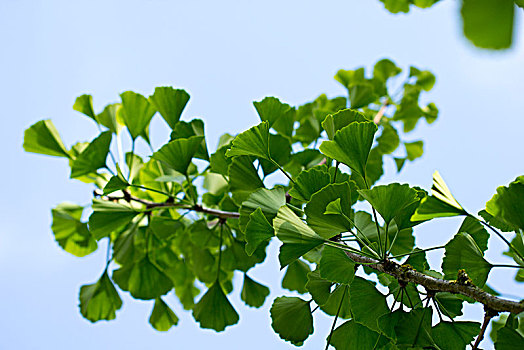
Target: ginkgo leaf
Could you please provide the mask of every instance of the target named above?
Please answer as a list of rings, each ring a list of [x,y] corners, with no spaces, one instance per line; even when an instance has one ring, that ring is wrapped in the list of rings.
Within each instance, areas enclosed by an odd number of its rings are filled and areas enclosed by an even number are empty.
[[[355,276],[355,264],[345,253],[342,249],[334,248],[336,247],[325,246],[322,252],[322,257],[318,266],[321,277],[330,281],[333,282],[345,284],[350,284]]]
[[[422,347],[426,347],[439,350],[431,336],[432,308],[416,308],[408,312],[401,310],[397,310],[392,313],[388,313],[382,316],[378,319],[378,323],[382,332],[389,338],[395,341],[397,346],[408,347],[412,347],[417,346]]]
[[[478,334],[480,330],[480,324],[476,322],[470,322],[458,321],[450,322],[442,321],[435,326],[431,330],[432,337],[437,345],[442,349],[451,350],[461,350],[465,349],[467,345],[471,343]]]
[[[254,212],[249,215],[249,221],[246,227],[245,232],[246,243],[245,248],[246,253],[251,256],[255,251],[261,244],[270,240],[274,235],[274,230],[260,208],[257,208]]]
[[[497,188],[497,193],[486,204],[486,211],[491,215],[498,219],[503,221],[510,226],[515,226],[524,231],[524,204],[522,199],[524,198],[524,177],[520,177],[513,181],[507,187],[501,186]]]
[[[462,232],[455,235],[456,236],[445,245],[445,255],[442,262],[442,270],[444,273],[446,279],[456,279],[459,270],[464,269],[467,274],[476,286],[480,287],[484,286],[492,266],[491,264],[484,259],[483,254],[474,240],[468,233]]]
[[[396,76],[402,72],[402,69],[396,66],[395,63],[388,59],[383,59],[375,63],[373,70],[373,77],[385,82],[390,78]]]
[[[313,332],[313,319],[310,307],[310,303],[297,297],[284,297],[275,298],[270,311],[272,322],[272,327],[277,334],[283,339],[290,342],[296,346],[300,346]]]
[[[328,157],[336,160],[348,166],[364,178],[366,178],[366,173],[365,171],[369,154],[377,127],[373,122],[354,122],[336,132],[333,141],[324,141],[320,146],[320,151]]]
[[[289,195],[296,199],[306,202],[310,200],[312,195],[324,187],[331,183],[331,178],[325,167],[316,167],[306,170],[302,171],[296,178],[294,183],[292,187],[289,191]]]
[[[106,270],[101,277],[95,284],[87,285],[83,285],[80,289],[79,299],[80,303],[79,305],[81,314],[87,319],[92,322],[96,322],[100,320],[111,320],[116,318],[116,311],[120,309],[122,305],[122,301],[116,289],[110,279]]]
[[[163,273],[157,266],[150,261],[149,257],[145,256],[140,260],[130,265],[125,265],[113,272],[113,279],[122,290],[129,291],[134,298],[138,299],[147,300],[154,299],[169,292],[173,288],[173,284],[170,278]]]
[[[438,172],[437,170],[433,175],[432,196],[428,196],[423,199],[411,219],[413,221],[429,220],[434,218],[464,215],[469,215],[456,200],[451,193],[451,192]]]
[[[119,103],[111,104],[107,105],[101,113],[96,116],[96,120],[101,124],[106,127],[115,134],[119,134],[124,124],[124,122],[120,112],[121,106],[120,102]]]
[[[202,141],[204,138],[200,136],[193,136],[188,138],[182,138],[174,140],[161,147],[158,151],[153,154],[152,158],[156,159],[166,164],[181,174],[188,175],[188,168],[194,155],[200,146]]]
[[[103,191],[104,195],[107,195],[116,191],[121,190],[122,190],[128,187],[130,185],[125,181],[123,181],[121,177],[117,176],[113,176],[106,185],[105,187],[104,185]]]
[[[72,163],[71,172],[71,178],[76,178],[97,171],[97,170],[106,166],[106,159],[108,155],[112,137],[112,133],[108,131],[103,132],[90,143],[76,158]]]
[[[184,89],[175,89],[172,87],[156,87],[154,94],[149,97],[149,99],[153,105],[162,117],[171,128],[174,129],[184,109],[190,98],[189,94]]]
[[[503,327],[498,330],[497,335],[497,339],[495,345],[496,350],[518,350],[524,347],[524,338],[520,333],[515,330],[508,327]]]
[[[240,214],[239,225],[241,229],[245,229],[250,219],[250,214],[254,212],[258,207],[269,221],[273,220],[281,206],[283,206],[286,202],[286,192],[284,187],[280,186],[277,186],[270,190],[263,188],[261,188],[251,193],[247,199],[243,201],[239,211]]]
[[[418,196],[417,191],[406,184],[392,183],[392,184],[376,186],[369,190],[358,190],[361,196],[371,204],[382,217],[388,225],[397,215],[402,214],[405,208],[418,201]]]
[[[386,297],[376,289],[375,284],[360,277],[355,276],[350,286],[350,296],[351,310],[353,315],[353,319],[357,322],[364,325],[372,330],[379,331],[377,321],[379,317],[390,312],[386,302]]]
[[[295,215],[293,211],[286,206],[282,206],[279,211],[273,222],[273,226],[277,236],[284,244],[280,248],[279,259],[281,268],[286,266],[317,246],[321,245],[325,240],[317,234],[297,216]]]
[[[177,316],[161,298],[155,299],[154,307],[150,316],[149,321],[153,328],[158,331],[165,332],[169,330],[173,326],[177,325],[179,321]]]
[[[329,140],[333,140],[336,132],[341,129],[354,122],[365,122],[369,120],[363,114],[357,110],[351,109],[343,109],[333,114],[329,114],[324,120],[321,125],[326,132],[328,136]]]
[[[330,184],[326,186],[312,195],[310,200],[304,210],[307,217],[308,225],[320,235],[325,238],[329,238],[339,233],[348,231],[352,226],[348,219],[352,217],[351,210],[352,204],[356,202],[358,197],[356,190],[356,184],[352,181],[336,184]],[[327,205],[340,198],[341,209],[341,213],[334,214],[330,213],[326,213]]]
[[[379,333],[372,330],[363,325],[358,323],[353,320],[350,320],[337,327],[333,333],[330,340],[330,344],[337,350],[357,349],[372,349],[378,346],[379,348],[387,343],[387,339]]]
[[[241,293],[241,299],[249,306],[257,308],[261,307],[263,305],[266,298],[270,293],[269,288],[257,282],[252,279],[246,274],[244,274],[244,278],[243,285]]]
[[[476,219],[468,216],[463,221],[458,231],[459,232],[465,232],[469,234],[474,240],[477,245],[482,252],[486,251],[488,247],[488,240],[490,236],[489,234],[482,224]]]
[[[199,323],[202,328],[213,329],[218,332],[223,331],[228,326],[238,323],[239,319],[239,315],[229,301],[218,281],[216,281],[207,291],[193,308],[193,318]]]
[[[262,122],[266,121],[269,123],[269,127],[272,127],[275,122],[286,115],[290,111],[291,107],[290,105],[281,102],[278,98],[272,97],[266,97],[261,101],[257,102],[256,100],[253,104]]]
[[[24,131],[24,142],[23,147],[26,152],[62,157],[71,158],[71,156],[65,147],[56,128],[50,120],[40,120]]]
[[[406,147],[407,159],[411,161],[412,161],[422,156],[424,151],[423,150],[423,145],[424,145],[423,141],[414,141],[416,142],[404,143],[405,149]]]
[[[80,221],[84,208],[75,204],[67,203],[62,203],[52,210],[52,224],[51,228],[54,234],[56,240],[64,250],[76,256],[81,257],[85,256],[93,252],[97,249],[97,243],[89,231],[87,224]]]
[[[89,218],[89,231],[93,234],[94,238],[98,240],[109,235],[113,232],[118,231],[131,222],[135,216],[139,214],[139,212],[125,205],[101,200],[94,199],[93,202],[93,212]]]
[[[92,96],[87,94],[85,94],[76,98],[75,102],[73,106],[73,109],[87,116],[92,119],[96,122],[98,123],[97,117],[96,116],[94,112],[92,101]]]
[[[182,138],[188,138],[194,136],[200,136],[204,137],[197,151],[195,153],[193,157],[209,161],[209,156],[206,143],[205,138],[204,122],[200,119],[194,119],[189,122],[181,121],[177,122],[170,136],[171,140],[174,140]]]
[[[264,184],[260,178],[255,167],[253,165],[253,161],[250,156],[239,156],[233,158],[228,168],[229,185],[231,193],[233,191],[233,200],[239,205],[248,198],[253,191],[259,188],[263,188]]]
[[[282,280],[282,287],[291,291],[296,291],[299,293],[303,294],[307,292],[306,285],[308,278],[307,279],[308,274],[311,270],[308,264],[301,260],[298,259],[288,265],[284,276]]]
[[[144,136],[144,133],[147,133],[147,128],[153,116],[156,112],[156,110],[143,95],[130,91],[126,91],[120,95],[122,100],[122,117],[133,140],[140,136]]]
[[[232,143],[231,148],[226,152],[226,156],[230,157],[243,155],[259,157],[263,159],[270,160],[269,147],[269,122],[261,122],[261,123],[236,136]]]

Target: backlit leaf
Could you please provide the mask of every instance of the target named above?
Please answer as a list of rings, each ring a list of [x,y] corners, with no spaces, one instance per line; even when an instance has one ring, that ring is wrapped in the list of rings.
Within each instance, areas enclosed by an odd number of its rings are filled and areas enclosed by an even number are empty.
[[[241,299],[249,306],[257,308],[261,307],[263,305],[266,298],[270,293],[269,288],[257,282],[252,279],[246,274],[244,274],[244,280],[242,289],[241,294]]]
[[[269,148],[269,122],[261,122],[261,123],[236,136],[232,143],[231,149],[227,151],[226,155],[229,157],[245,155],[249,156],[253,156],[268,160],[270,159]]]
[[[297,346],[302,345],[309,335],[313,333],[313,320],[310,308],[310,303],[296,297],[287,297],[283,296],[275,299],[270,310],[272,321],[272,327],[277,334],[283,339]]]
[[[175,313],[169,307],[161,298],[157,298],[155,301],[153,310],[149,319],[149,323],[158,331],[166,332],[173,326],[178,324],[179,320]]]
[[[149,97],[149,98],[153,105],[159,112],[162,117],[173,130],[190,98],[189,94],[184,89],[175,89],[172,87],[156,87],[154,94]]]
[[[122,305],[122,301],[116,289],[110,279],[106,270],[101,277],[95,284],[87,285],[83,285],[80,289],[79,299],[80,303],[79,305],[81,314],[87,319],[92,322],[96,322],[100,320],[111,320],[116,318],[116,311],[120,309]]]
[[[87,224],[80,221],[82,213],[84,208],[80,206],[69,203],[62,203],[52,210],[52,219],[53,219],[51,228],[54,234],[55,239],[64,250],[76,256],[81,257],[85,256],[93,252],[97,249],[97,245],[96,241],[92,236],[87,227]]]
[[[73,162],[71,169],[71,178],[75,178],[94,172],[97,170],[106,166],[106,159],[108,155],[112,136],[110,131],[103,132],[91,142],[76,158]]]
[[[130,91],[126,91],[120,95],[122,100],[122,110],[121,110],[123,119],[132,138],[134,141],[138,136],[142,136],[146,132],[152,117],[156,112],[156,110],[145,97],[137,93]]]
[[[181,174],[187,175],[189,166],[193,157],[200,147],[203,137],[199,136],[192,136],[192,137],[173,140],[161,147],[158,151],[154,153],[152,157],[157,160],[163,162]]]
[[[64,145],[58,133],[51,120],[41,120],[24,131],[24,142],[23,147],[26,152],[62,157],[71,158],[71,157]]]
[[[193,308],[193,318],[199,323],[202,328],[213,329],[218,332],[223,331],[228,326],[238,323],[239,319],[239,315],[229,301],[218,281],[212,285]]]

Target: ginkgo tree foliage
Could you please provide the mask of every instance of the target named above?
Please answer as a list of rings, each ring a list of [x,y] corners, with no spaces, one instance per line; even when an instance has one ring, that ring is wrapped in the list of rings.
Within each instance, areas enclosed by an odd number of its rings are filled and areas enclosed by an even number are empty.
[[[507,49],[512,45],[515,23],[516,12],[524,8],[524,0],[460,0],[460,14],[462,21],[464,35],[469,40],[477,47],[487,49]],[[411,7],[428,8],[444,0],[380,0],[386,9],[392,13],[408,13]]]
[[[65,146],[51,120],[40,120],[25,131],[24,145],[25,151],[64,158],[71,167],[70,178],[84,182],[94,196],[91,204],[85,207],[65,201],[52,209],[52,233],[62,249],[79,258],[107,248],[107,259],[100,262],[100,275],[79,289],[79,308],[82,316],[92,322],[115,319],[122,306],[121,293],[129,293],[133,298],[152,302],[149,323],[159,331],[167,331],[180,321],[170,306],[172,293],[202,327],[220,332],[240,321],[239,306],[231,304],[230,293],[238,293],[245,305],[256,308],[270,302],[271,327],[282,339],[300,347],[314,332],[314,313],[324,313],[333,317],[331,332],[326,336],[326,349],[422,349],[477,349],[489,322],[499,314],[503,315],[492,326],[496,349],[524,349],[524,303],[501,298],[485,283],[493,268],[515,268],[517,281],[524,281],[524,176],[498,189],[480,213],[471,213],[455,198],[437,171],[430,191],[405,183],[376,184],[384,172],[384,159],[393,159],[399,171],[423,154],[423,142],[410,136],[419,122],[433,123],[439,114],[435,103],[421,104],[421,96],[432,89],[436,77],[429,71],[410,66],[405,72],[389,59],[382,59],[367,73],[364,68],[338,71],[334,78],[345,88],[343,97],[322,96],[299,106],[291,106],[272,96],[252,103],[261,122],[236,136],[225,133],[214,148],[206,142],[204,121],[187,117],[183,110],[191,98],[185,90],[158,86],[149,97],[128,90],[120,95],[121,101],[95,113],[90,94],[78,97],[73,108],[94,122],[100,134],[91,141]],[[415,231],[418,224],[454,215],[464,219],[447,245],[422,249],[416,246]],[[285,272],[281,285],[291,293],[269,301],[270,287],[252,277],[252,270],[266,259],[266,248],[271,241],[280,243],[278,261]],[[507,243],[507,254],[516,262],[509,266],[485,259],[489,236]],[[169,140],[156,150],[151,146],[148,125],[154,117],[163,119],[171,132]],[[461,318],[464,303],[481,303],[485,308],[485,319],[468,321]],[[442,266],[429,266],[426,250],[443,249]],[[134,146],[139,142],[150,146],[150,153],[139,155]],[[243,278],[242,290],[234,290],[232,278]],[[124,151],[122,139],[129,139],[130,149]]]

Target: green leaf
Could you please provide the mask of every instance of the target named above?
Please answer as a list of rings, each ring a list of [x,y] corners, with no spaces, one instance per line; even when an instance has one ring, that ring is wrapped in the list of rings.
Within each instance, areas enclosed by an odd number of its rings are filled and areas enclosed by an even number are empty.
[[[240,205],[249,195],[253,191],[259,188],[263,188],[264,185],[253,165],[253,160],[248,156],[240,156],[238,157],[234,157],[228,169],[229,185],[231,192],[244,192],[243,198],[239,201],[234,200]]]
[[[256,100],[253,104],[262,122],[267,121],[270,128],[274,125],[276,121],[283,117],[291,110],[291,106],[287,104],[281,102],[278,98],[272,97],[267,97],[258,103]]]
[[[499,0],[495,1],[489,0],[463,0],[461,11],[463,22],[464,35],[477,47],[491,49],[502,49],[509,48],[512,42],[514,11],[514,0]]]
[[[334,141],[324,141],[320,147],[320,151],[327,156],[347,165],[353,170],[365,178],[366,176],[365,170],[374,135],[377,130],[377,126],[372,122],[353,122],[335,133]]]
[[[338,315],[340,319],[348,319],[352,317],[352,310],[350,302],[350,297],[348,292],[349,288],[347,285],[339,285],[333,289],[329,296],[328,300],[324,304],[320,306],[320,309],[326,313],[327,315],[334,316]]]
[[[93,212],[89,218],[89,229],[94,237],[94,238],[98,240],[109,235],[113,232],[118,231],[131,222],[135,216],[140,213],[129,207],[122,204],[95,199],[93,202]]]
[[[311,199],[306,206],[304,210],[307,217],[307,224],[320,235],[325,238],[330,238],[342,232],[348,231],[352,225],[347,219],[352,217],[351,205],[357,201],[358,195],[356,191],[356,184],[352,181],[336,184],[329,184],[311,196]],[[326,213],[327,206],[339,198],[343,215],[339,214],[330,214]]]
[[[390,78],[395,76],[401,73],[402,69],[396,66],[395,63],[388,59],[382,59],[375,64],[373,71],[373,77],[385,82]]]
[[[145,97],[140,94],[130,91],[126,91],[120,95],[122,100],[122,116],[133,140],[135,140],[138,136],[142,136],[146,131],[153,116],[156,112],[156,110]]]
[[[129,291],[134,298],[138,299],[147,300],[154,299],[169,292],[173,287],[172,281],[154,264],[150,260],[147,255],[140,260],[130,265],[125,265],[113,272],[113,279],[122,290]]]
[[[103,190],[103,195],[107,195],[116,191],[121,190],[122,190],[128,187],[130,185],[125,181],[123,181],[120,177],[116,176],[113,176],[106,185]]]
[[[166,164],[181,174],[188,175],[188,168],[194,155],[198,150],[204,137],[198,136],[192,136],[192,137],[173,140],[161,147],[158,151],[153,154],[152,158],[156,159]]]
[[[486,211],[491,215],[510,226],[515,226],[524,231],[524,177],[519,177],[508,185],[508,187],[503,186],[497,187],[497,193],[493,196],[491,200],[486,203]]]
[[[295,215],[293,211],[286,206],[282,206],[279,211],[273,222],[273,226],[279,239],[284,243],[280,248],[279,258],[281,269],[300,257],[309,251],[320,245],[324,242],[324,239],[317,234],[297,216]]]
[[[401,12],[405,13],[409,12],[409,8],[410,2],[409,0],[381,0],[384,4],[385,8],[392,13],[397,13]]]
[[[468,215],[468,214],[455,199],[439,173],[436,170],[433,175],[432,196],[427,196],[422,200],[420,205],[415,212],[415,213],[411,218],[412,221],[417,221],[428,220],[440,217],[447,217],[463,215]]]
[[[106,270],[101,277],[95,284],[87,285],[83,285],[80,289],[79,299],[80,303],[79,305],[81,314],[87,319],[92,322],[96,322],[100,320],[111,320],[116,318],[116,311],[120,309],[122,305],[122,301],[116,289],[110,279]]]
[[[307,280],[308,282],[307,276],[309,272],[311,272],[309,265],[299,259],[289,264],[286,270],[286,272],[282,280],[282,287],[291,291],[296,291],[299,293],[303,294],[307,292],[306,286]]]
[[[296,346],[302,345],[309,335],[313,333],[313,320],[310,308],[310,303],[297,297],[284,297],[275,298],[270,311],[272,322],[272,327],[277,334],[283,339],[290,342]]]
[[[477,245],[482,252],[486,251],[488,247],[489,234],[482,224],[474,218],[467,216],[463,221],[458,231],[459,232],[465,232],[469,234],[474,240]]]
[[[418,201],[418,194],[416,190],[405,184],[391,183],[393,184],[376,186],[369,190],[358,190],[361,196],[369,202],[377,211],[382,217],[387,224],[388,224],[399,215],[401,215],[405,209],[405,208]]]
[[[273,228],[264,215],[261,209],[257,208],[254,212],[249,215],[250,218],[245,230],[245,236],[246,240],[245,251],[250,257],[261,244],[270,240],[274,236],[274,232]]]
[[[257,308],[261,307],[264,303],[266,298],[270,293],[269,288],[257,282],[252,279],[246,274],[244,274],[244,280],[242,289],[241,294],[241,298],[245,303],[246,305]]]
[[[433,87],[436,81],[436,79],[434,75],[429,71],[425,70],[422,71],[417,68],[413,66],[410,67],[410,72],[409,77],[416,77],[416,81],[415,83],[416,85],[421,87],[422,89],[426,91],[430,91]]]
[[[308,281],[306,284],[306,288],[311,295],[313,299],[317,305],[324,305],[328,300],[330,296],[331,291],[331,287],[333,283],[323,278],[321,278],[320,273],[317,269],[309,273],[308,274]]]
[[[232,143],[231,149],[227,151],[226,156],[230,157],[244,155],[253,156],[268,160],[270,160],[269,145],[269,122],[261,122],[261,123],[236,136]]]
[[[71,169],[71,178],[75,178],[95,172],[99,169],[106,166],[106,159],[108,155],[112,137],[112,133],[108,131],[103,132],[91,142],[73,162]]]
[[[81,257],[85,256],[93,252],[97,249],[97,242],[92,236],[87,227],[87,224],[80,221],[82,214],[84,208],[75,204],[67,203],[62,203],[52,210],[52,224],[51,228],[58,243],[64,250],[76,256]]]
[[[497,333],[497,340],[495,343],[495,350],[521,350],[524,346],[524,337],[516,331],[506,326],[500,329]]]
[[[381,135],[377,139],[377,147],[378,151],[382,154],[389,154],[396,150],[400,143],[400,139],[397,130],[390,124],[384,124],[383,129]]]
[[[360,277],[355,276],[350,286],[350,296],[351,310],[353,315],[353,319],[357,322],[364,325],[372,330],[379,331],[377,321],[381,315],[390,313],[387,305],[385,296],[376,289],[375,284]]]
[[[278,166],[276,164],[280,164],[284,165],[288,163],[290,159],[292,148],[289,139],[283,136],[270,134],[269,137],[269,152],[270,156],[273,161],[269,161],[265,159],[259,159],[264,175],[266,176],[278,170]]]
[[[352,282],[355,275],[355,264],[345,253],[342,249],[334,248],[335,247],[325,246],[322,253],[322,257],[318,266],[321,277],[332,282],[340,283],[349,285]]]
[[[194,307],[193,310],[193,318],[199,323],[201,328],[213,329],[218,332],[223,331],[228,326],[238,323],[239,319],[239,315],[229,301],[218,281],[213,284]]]
[[[453,294],[445,292],[435,293],[435,299],[440,307],[443,311],[445,315],[453,318],[462,315],[463,299]]]
[[[102,112],[96,116],[96,120],[101,124],[108,128],[111,131],[116,134],[119,134],[121,130],[124,123],[122,119],[120,111],[122,104],[116,103],[112,104],[106,106]]]
[[[327,115],[321,125],[327,133],[329,140],[333,140],[336,132],[341,129],[354,122],[367,122],[368,120],[365,115],[357,110],[351,109],[344,109],[336,112],[337,113]]]
[[[415,160],[423,155],[423,141],[416,141],[414,142],[408,143],[404,143],[404,145],[406,149],[407,155],[407,159],[411,161]]]
[[[184,109],[190,98],[189,94],[184,89],[175,89],[172,87],[156,87],[154,94],[149,97],[149,99],[153,105],[170,127],[174,129]]]
[[[73,109],[89,117],[98,123],[98,121],[93,109],[92,100],[92,96],[90,95],[85,94],[76,98],[75,102],[73,106]]]
[[[434,349],[439,349],[433,340],[431,334],[432,308],[417,308],[412,310],[408,313],[401,310],[386,314],[378,319],[378,323],[383,333],[389,338],[396,341],[396,345],[402,347],[414,348],[415,346]]]
[[[308,202],[313,194],[329,184],[331,183],[331,178],[325,167],[316,167],[300,172],[300,173],[295,180],[295,182],[292,187],[289,191],[289,195],[296,199],[301,201]]]
[[[484,259],[483,254],[474,240],[468,233],[462,232],[455,235],[456,236],[445,245],[445,255],[442,262],[442,270],[444,273],[446,279],[456,279],[459,270],[464,269],[475,285],[479,287],[484,286],[492,266]]]
[[[245,229],[250,219],[250,214],[254,212],[259,207],[268,221],[272,221],[280,208],[282,206],[286,203],[286,197],[285,199],[286,192],[284,187],[277,186],[270,190],[263,188],[261,188],[251,193],[247,199],[243,201],[239,211],[240,214],[239,225],[241,229]]]
[[[364,107],[373,102],[377,100],[379,96],[375,92],[374,87],[372,83],[366,81],[366,82],[351,84],[348,88],[349,93],[349,97],[351,104],[351,109],[356,109]]]
[[[65,147],[58,133],[51,120],[40,120],[24,131],[24,142],[23,147],[26,152],[62,157],[71,158],[71,156]]]
[[[204,137],[201,142],[201,144],[197,151],[194,155],[195,158],[203,159],[204,160],[209,161],[209,157],[208,153],[207,146],[205,139],[204,122],[199,119],[194,119],[189,122],[179,121],[174,128],[170,136],[171,140],[174,140],[182,138],[188,138],[194,136],[200,136]]]
[[[344,323],[335,329],[330,340],[330,344],[338,350],[361,349],[372,349],[376,348],[380,348],[388,341],[382,335],[352,320],[351,320]]]
[[[154,306],[151,315],[149,319],[149,323],[158,331],[165,332],[169,330],[173,326],[177,325],[179,321],[177,316],[161,298],[156,298]]]

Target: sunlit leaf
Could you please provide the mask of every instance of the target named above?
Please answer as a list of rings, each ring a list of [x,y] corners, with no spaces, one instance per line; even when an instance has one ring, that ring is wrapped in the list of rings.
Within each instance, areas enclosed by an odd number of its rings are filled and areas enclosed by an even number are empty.
[[[26,152],[62,157],[71,158],[70,154],[65,147],[58,133],[51,120],[41,120],[25,130],[23,147]]]
[[[368,201],[377,211],[381,215],[385,222],[389,224],[394,219],[404,211],[406,207],[418,201],[418,192],[406,184],[393,183],[388,185],[375,186],[369,190],[358,190],[362,197]]]
[[[175,89],[172,87],[156,87],[154,94],[149,97],[149,98],[153,105],[159,112],[162,117],[173,130],[190,98],[189,94],[184,89]]]
[[[103,132],[91,142],[76,158],[72,163],[71,172],[71,178],[75,178],[94,172],[97,170],[106,166],[106,159],[108,155],[112,136],[110,131]]]
[[[76,98],[75,102],[73,106],[73,109],[87,116],[92,119],[96,122],[98,123],[98,121],[93,109],[92,99],[91,95],[84,94]]]
[[[324,167],[315,167],[301,172],[296,179],[292,187],[289,191],[289,195],[299,200],[306,202],[310,200],[312,195],[327,185],[331,183],[331,178],[329,174]]]
[[[491,200],[486,203],[486,210],[489,214],[511,226],[516,226],[524,231],[524,177],[520,177],[510,183],[507,187],[501,186],[497,188],[497,193],[493,196]]]
[[[192,136],[192,137],[173,140],[161,147],[158,151],[154,153],[152,157],[157,160],[163,162],[175,170],[182,174],[187,175],[188,169],[192,159],[200,146],[203,139],[201,136]]]
[[[253,156],[268,160],[270,159],[269,148],[269,122],[262,122],[261,123],[236,136],[232,143],[231,149],[227,151],[226,155],[229,157],[246,155],[249,156]]]
[[[87,224],[80,221],[82,214],[84,208],[75,204],[67,203],[61,203],[52,210],[52,224],[51,228],[58,243],[64,250],[76,256],[81,257],[85,256],[93,252],[97,249],[97,245],[96,241],[88,230]]]
[[[96,322],[100,320],[111,320],[116,318],[116,311],[120,309],[122,305],[122,301],[116,289],[110,279],[106,270],[101,277],[95,284],[87,285],[83,285],[80,289],[79,299],[80,303],[79,305],[81,314],[87,319],[92,322]]]
[[[214,329],[215,331],[220,332],[224,330],[228,326],[238,323],[239,319],[239,315],[229,301],[218,281],[212,285],[193,308],[193,316],[202,328]]]
[[[145,97],[137,93],[130,91],[126,91],[120,95],[122,100],[122,115],[128,130],[133,140],[145,133],[153,116],[156,112],[156,110]]]
[[[169,307],[161,298],[157,298],[155,301],[153,310],[149,319],[149,323],[158,331],[164,332],[169,330],[173,326],[178,324],[179,320],[175,313]]]

